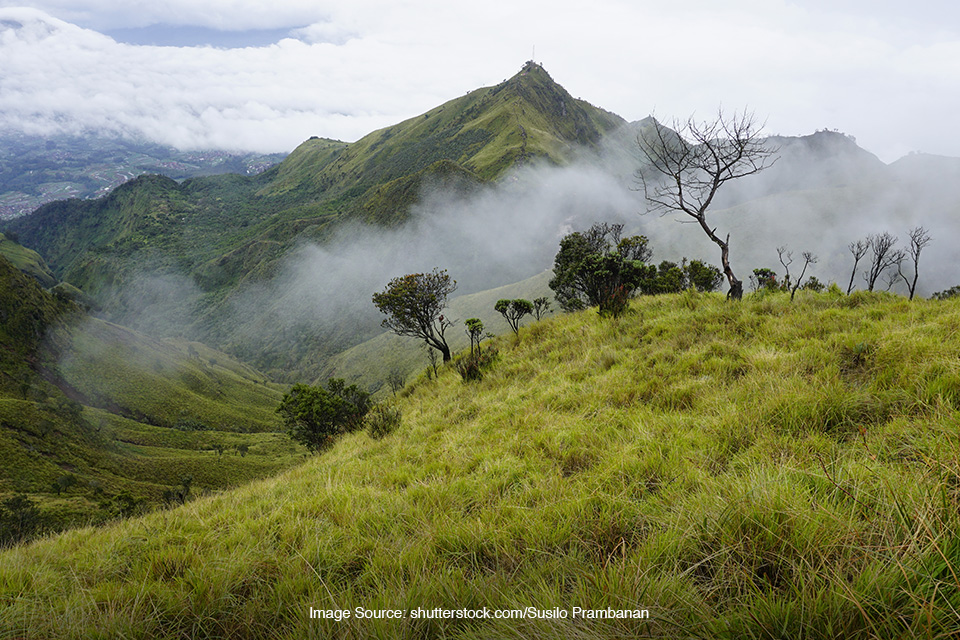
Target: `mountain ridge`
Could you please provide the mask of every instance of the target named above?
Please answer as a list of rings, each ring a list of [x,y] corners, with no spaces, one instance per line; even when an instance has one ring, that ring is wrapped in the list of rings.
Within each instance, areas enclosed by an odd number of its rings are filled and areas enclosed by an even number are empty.
[[[332,251],[348,237],[376,235],[382,229],[418,228],[434,234],[430,220],[445,209],[523,193],[504,183],[502,177],[534,176],[541,167],[562,171],[577,164],[593,166],[612,177],[610,186],[622,190],[640,164],[635,138],[653,124],[652,116],[633,123],[573,97],[538,64],[528,61],[516,75],[498,84],[477,89],[405,121],[377,130],[352,143],[315,137],[304,142],[280,164],[255,177],[228,175],[187,179],[181,183],[158,177],[142,176],[98,201],[60,201],[5,226],[44,257],[55,276],[81,288],[111,321],[161,335],[185,335],[223,349],[284,380],[312,379],[324,369],[323,361],[380,333],[374,314],[355,300],[332,318],[287,318],[304,291],[283,281],[303,246],[324,247]],[[782,147],[782,158],[765,175],[750,177],[716,200],[716,209],[729,211],[761,199],[776,210],[776,194],[843,189],[855,194],[875,183],[888,191],[892,176],[906,173],[890,168],[843,133],[821,131],[808,136],[768,138]],[[547,234],[603,216],[624,217],[637,204],[616,198],[598,207],[573,201],[553,203],[554,209],[570,208]],[[678,260],[684,255],[710,257],[708,245],[666,233],[660,257]],[[498,286],[528,278],[550,266],[540,255],[536,264],[527,264],[488,286]],[[469,238],[457,239],[472,258],[471,269],[486,267]],[[249,301],[248,291],[272,288],[277,294]],[[146,280],[159,284],[147,295],[133,292]],[[831,207],[829,197],[816,200]],[[774,237],[772,247],[785,241]]]

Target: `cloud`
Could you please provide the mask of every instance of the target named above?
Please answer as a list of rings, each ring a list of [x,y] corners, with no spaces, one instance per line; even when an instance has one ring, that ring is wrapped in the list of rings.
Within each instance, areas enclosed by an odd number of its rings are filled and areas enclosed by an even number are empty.
[[[32,130],[105,130],[186,147],[221,146],[285,152],[312,135],[349,140],[418,114],[473,89],[498,83],[534,54],[571,93],[633,121],[652,113],[682,116],[715,112],[716,106],[749,107],[766,117],[770,132],[798,136],[827,126],[856,135],[862,145],[889,162],[911,150],[960,156],[960,135],[943,126],[956,106],[958,30],[960,8],[943,7],[925,13],[922,2],[902,10],[897,3],[848,3],[733,0],[720,6],[706,0],[675,4],[598,0],[587,12],[581,4],[539,1],[467,4],[425,0],[414,4],[365,0],[324,2],[231,0],[112,3],[104,0],[47,0],[32,2],[35,9],[1,8],[0,124]],[[134,46],[121,44],[97,32],[151,25],[181,26],[251,34],[273,29],[291,36],[268,45],[239,48]]]

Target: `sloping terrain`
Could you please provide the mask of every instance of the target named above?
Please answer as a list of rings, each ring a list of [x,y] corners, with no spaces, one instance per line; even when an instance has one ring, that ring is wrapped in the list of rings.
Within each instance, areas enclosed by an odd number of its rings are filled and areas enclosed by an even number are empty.
[[[226,350],[285,380],[318,373],[323,360],[379,333],[373,318],[331,320],[321,328],[285,327],[285,334],[298,336],[294,342],[268,332],[288,305],[283,289],[269,302],[246,306],[243,314],[236,313],[245,291],[280,275],[292,250],[307,242],[326,242],[347,225],[400,226],[413,206],[429,192],[465,195],[503,176],[507,170],[537,162],[556,165],[569,162],[585,149],[600,149],[605,136],[625,124],[621,118],[573,98],[539,66],[529,62],[516,76],[496,86],[479,89],[410,120],[373,133],[352,144],[317,138],[306,141],[278,166],[254,178],[235,175],[191,179],[180,183],[158,176],[141,176],[97,201],[74,200],[51,203],[30,216],[8,223],[23,244],[43,254],[55,275],[91,295],[106,319],[157,335],[185,335]],[[151,297],[156,279],[178,283],[177,292],[158,301]],[[530,276],[535,272],[512,274],[500,284]],[[304,360],[305,354],[318,354],[320,364]]]
[[[960,452],[956,437],[960,397],[960,372],[956,357],[960,310],[956,302],[908,301],[884,294],[800,293],[793,304],[785,294],[750,295],[740,304],[690,292],[635,300],[630,313],[618,320],[601,320],[593,310],[550,318],[493,344],[500,354],[480,382],[465,384],[450,366],[435,380],[418,379],[397,401],[403,424],[380,441],[358,432],[341,440],[332,450],[270,480],[101,529],[76,531],[0,554],[0,630],[15,637],[292,638],[309,637],[394,638],[626,638],[947,638],[960,633],[960,493]],[[384,610],[400,610],[398,619],[384,619]],[[448,617],[423,615],[437,609],[451,612]]]
[[[202,493],[269,476],[299,460],[303,452],[281,433],[275,410],[281,396],[280,390],[251,368],[201,344],[178,340],[160,340],[90,317],[63,295],[49,293],[0,255],[0,495],[4,502],[19,496],[35,501],[40,513],[39,530],[101,521],[161,505],[172,490]],[[10,531],[3,530],[0,544],[11,542]]]

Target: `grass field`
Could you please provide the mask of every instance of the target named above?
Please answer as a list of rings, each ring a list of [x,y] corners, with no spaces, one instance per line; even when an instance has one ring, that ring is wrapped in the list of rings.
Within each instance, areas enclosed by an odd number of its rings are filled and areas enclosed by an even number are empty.
[[[277,477],[104,528],[74,531],[0,554],[0,636],[31,638],[558,638],[949,638],[960,633],[960,460],[960,305],[869,294],[814,294],[750,296],[741,303],[689,293],[638,299],[624,318],[604,321],[591,311],[545,319],[493,344],[499,354],[480,382],[465,384],[450,366],[435,380],[417,379],[396,399],[403,425],[379,441],[359,432],[344,438],[331,450]],[[509,619],[413,618],[416,609],[505,611],[529,608],[528,615]],[[573,617],[574,608],[648,612],[644,620]],[[358,618],[358,610],[402,610],[398,620]],[[310,619],[311,610],[350,610],[347,619]]]

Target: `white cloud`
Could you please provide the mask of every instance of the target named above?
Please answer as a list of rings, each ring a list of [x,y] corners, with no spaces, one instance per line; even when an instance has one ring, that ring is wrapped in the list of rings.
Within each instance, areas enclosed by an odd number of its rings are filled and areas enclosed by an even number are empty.
[[[353,140],[377,128],[411,117],[474,88],[494,84],[516,72],[533,51],[554,78],[574,94],[633,121],[654,112],[663,117],[713,113],[720,103],[730,108],[750,107],[767,120],[770,132],[795,135],[835,127],[856,136],[862,145],[888,161],[912,149],[960,156],[960,136],[943,125],[956,109],[955,87],[960,83],[960,40],[947,17],[960,17],[960,9],[924,10],[923,2],[911,4],[910,13],[898,14],[898,3],[754,0],[673,4],[600,0],[587,9],[580,3],[494,0],[484,3],[350,1],[230,0],[108,3],[104,0],[47,0],[32,3],[36,9],[0,8],[0,21],[20,21],[22,28],[0,27],[0,124],[34,128],[99,129],[142,134],[179,146],[223,146],[287,151],[311,135]],[[285,29],[294,36],[269,46],[228,49],[205,47],[147,47],[120,44],[94,31],[154,24],[180,25],[229,30]],[[48,16],[41,11],[90,28],[82,28]]]

